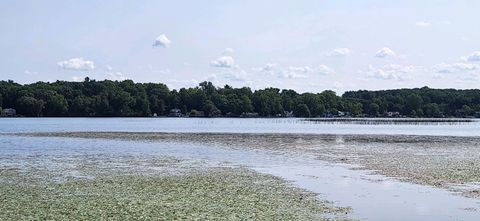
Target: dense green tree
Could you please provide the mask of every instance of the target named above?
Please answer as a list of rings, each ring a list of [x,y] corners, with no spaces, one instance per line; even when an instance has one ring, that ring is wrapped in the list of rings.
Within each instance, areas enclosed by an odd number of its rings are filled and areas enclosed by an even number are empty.
[[[307,118],[311,116],[311,113],[307,105],[305,104],[298,104],[294,112],[295,116],[300,117],[307,117]]]
[[[380,106],[378,104],[374,103],[370,103],[370,105],[368,107],[368,114],[373,117],[377,117],[379,114]]]
[[[22,114],[26,116],[33,117],[37,117],[41,115],[42,110],[44,106],[44,102],[42,100],[38,100],[32,97],[23,96],[18,99],[16,103],[16,107],[19,114]]]
[[[167,115],[172,108],[180,108],[183,114],[189,113],[193,110],[203,110],[207,116],[216,116],[220,114],[231,116],[239,116],[243,113],[256,112],[263,117],[284,115],[284,111],[292,111],[298,115],[298,110],[303,110],[301,116],[306,116],[305,111],[308,107],[309,117],[316,117],[323,116],[327,111],[334,114],[338,111],[345,111],[354,116],[365,114],[372,116],[391,116],[397,112],[401,115],[415,117],[468,117],[480,112],[480,90],[431,89],[427,87],[408,89],[369,91],[363,90],[345,92],[341,97],[329,90],[318,93],[298,93],[293,90],[281,90],[277,88],[269,88],[253,91],[249,87],[235,88],[228,85],[221,87],[216,87],[210,82],[201,82],[198,87],[177,89],[170,90],[166,85],[159,83],[136,83],[130,80],[120,81],[113,81],[107,80],[101,81],[87,78],[82,82],[76,82],[58,81],[50,83],[43,82],[21,85],[11,81],[0,81],[0,108],[16,108],[19,115],[32,116],[151,116],[154,112],[158,115]]]
[[[439,107],[440,106],[435,103],[429,103],[424,106],[423,111],[427,118],[428,117],[433,117],[437,118],[442,117],[442,114]]]
[[[210,117],[214,117],[219,116],[221,115],[221,111],[217,108],[213,102],[209,100],[207,100],[204,105],[203,108],[203,110],[205,114],[205,116]]]
[[[267,88],[267,89],[255,91],[253,95],[253,102],[255,109],[255,111],[259,113],[263,116],[273,116],[277,114],[281,114],[283,111],[282,101],[279,93],[279,89],[275,88]]]

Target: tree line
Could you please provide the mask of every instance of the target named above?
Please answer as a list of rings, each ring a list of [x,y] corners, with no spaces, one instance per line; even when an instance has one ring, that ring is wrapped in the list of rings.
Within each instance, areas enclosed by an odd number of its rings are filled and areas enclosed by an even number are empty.
[[[105,80],[101,82],[87,78],[82,82],[57,81],[52,83],[42,82],[22,85],[11,81],[0,81],[0,103],[2,108],[14,108],[19,115],[33,117],[42,116],[51,117],[55,116],[90,117],[142,117],[156,115],[161,116],[168,115],[171,109],[178,109],[182,114],[187,115],[201,112],[205,117],[231,116],[229,117],[244,116],[249,113],[256,113],[248,116],[275,117],[280,116],[313,117],[338,116],[365,117],[398,117],[402,116],[415,117],[466,117],[475,115],[480,109],[480,90],[431,89],[427,87],[412,89],[405,89],[374,91],[350,91],[338,96],[334,91],[328,90],[318,93],[298,93],[292,90],[273,88],[268,88],[252,91],[249,87],[235,88],[228,85],[217,87],[210,82],[202,82],[197,87],[176,89],[171,90],[163,83],[136,83],[131,80],[117,81]]]

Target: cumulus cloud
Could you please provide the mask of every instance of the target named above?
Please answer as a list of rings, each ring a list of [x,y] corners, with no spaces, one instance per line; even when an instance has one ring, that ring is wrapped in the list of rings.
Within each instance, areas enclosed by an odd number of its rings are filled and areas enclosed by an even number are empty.
[[[198,82],[200,82],[196,79],[188,79],[184,80],[174,79],[169,79],[171,80],[166,80],[166,83],[169,87],[174,88],[189,87],[193,87],[198,86]]]
[[[384,80],[395,80],[402,81],[412,79],[412,78],[411,74],[418,73],[422,73],[425,71],[423,67],[419,66],[404,66],[396,64],[388,64],[390,65],[385,65],[381,68],[377,68],[371,65],[370,64],[366,72],[365,70],[366,76],[368,78],[370,78]]]
[[[71,59],[63,61],[58,62],[57,65],[61,68],[66,70],[85,71],[89,71],[94,70],[95,66],[93,61],[87,60],[83,58],[71,58]]]
[[[231,73],[227,73],[223,74],[223,78],[224,78],[231,81],[246,81],[246,78],[245,73],[239,72],[229,72]]]
[[[463,59],[460,60],[471,62],[479,62],[480,60],[480,51],[476,51],[471,54],[467,56],[461,58]]]
[[[459,79],[461,80],[466,81],[479,81],[480,79],[480,73],[470,73],[465,76],[463,76]]]
[[[299,78],[307,78],[307,75],[291,71],[285,71],[283,72],[279,72],[278,75],[279,78],[298,79]]]
[[[106,73],[106,77],[111,80],[118,80],[120,81],[125,80],[127,79],[125,75],[121,72],[115,71],[111,71],[113,72],[108,72]]]
[[[313,68],[312,68],[308,66],[290,66],[289,68],[288,66],[288,71],[291,72],[310,73],[313,72]]]
[[[224,56],[225,55],[231,54],[235,51],[231,48],[225,48],[223,52]]]
[[[124,74],[124,73],[118,71],[114,71],[114,70],[111,66],[107,65],[105,71],[106,69],[106,71],[105,75],[107,79],[114,80],[120,80],[118,81],[126,80],[127,78]]]
[[[433,66],[433,70],[438,73],[448,74],[463,73],[475,71],[480,71],[480,65],[476,64],[464,63],[459,62],[459,63],[448,64],[444,63],[437,64]]]
[[[396,53],[394,51],[387,47],[385,47],[381,49],[376,52],[375,57],[379,58],[394,57],[396,56]]]
[[[274,74],[277,66],[277,64],[273,63],[268,63],[262,67],[256,67],[252,68],[252,71],[259,72],[261,72],[265,74],[272,75]]]
[[[291,66],[284,70],[278,72],[278,77],[283,78],[288,78],[292,79],[297,78],[306,78],[310,74],[325,75],[329,74],[334,73],[333,69],[325,65],[320,65],[314,68],[313,68],[309,66]]]
[[[327,66],[322,64],[314,68],[307,66],[303,66],[299,67],[291,66],[288,68],[288,71],[293,72],[302,73],[306,74],[310,73],[322,75],[326,75],[329,74],[334,73],[334,70],[331,68]]]
[[[35,71],[25,70],[24,73],[28,75],[36,75],[39,73]]]
[[[233,57],[229,56],[222,56],[210,62],[210,65],[214,67],[226,68],[230,68],[234,67],[235,63]]]
[[[319,74],[324,75],[331,74],[335,72],[333,69],[325,65],[321,65],[319,66],[313,71]]]
[[[162,34],[158,36],[155,40],[153,44],[153,47],[168,47],[171,43],[171,42],[168,37],[164,34]]]
[[[431,23],[426,21],[417,21],[415,24],[415,26],[420,27],[430,27],[431,25]]]
[[[352,51],[348,48],[335,48],[335,49],[328,51],[324,52],[324,55],[327,56],[341,57],[348,56],[351,52]]]

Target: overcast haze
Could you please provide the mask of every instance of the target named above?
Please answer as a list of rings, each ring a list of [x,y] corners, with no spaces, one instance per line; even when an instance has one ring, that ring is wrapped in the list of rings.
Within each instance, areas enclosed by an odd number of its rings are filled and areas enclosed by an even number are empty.
[[[11,79],[20,83],[61,80],[78,81],[87,76],[99,80],[108,79],[115,80],[130,79],[140,82],[162,82],[173,88],[197,85],[201,81],[210,80],[217,85],[249,86],[253,88],[274,87],[316,92],[331,89],[341,93],[346,90],[399,88],[427,86],[437,88],[478,88],[480,77],[480,1],[236,1],[14,1],[2,0],[0,4],[0,80]]]

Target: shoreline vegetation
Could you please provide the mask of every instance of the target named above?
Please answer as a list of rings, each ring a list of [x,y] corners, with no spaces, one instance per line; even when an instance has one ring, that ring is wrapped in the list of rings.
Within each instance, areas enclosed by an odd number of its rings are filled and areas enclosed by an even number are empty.
[[[323,124],[363,124],[368,125],[391,124],[395,125],[398,124],[426,125],[454,124],[460,124],[478,122],[474,119],[462,118],[305,118],[304,121]]]
[[[0,166],[0,220],[109,220],[124,219],[139,220],[159,219],[166,220],[330,220],[349,220],[345,217],[351,212],[350,208],[336,207],[331,203],[320,199],[316,194],[295,187],[285,180],[269,175],[263,174],[241,167],[209,167],[197,162],[168,157],[147,158],[127,156],[119,156],[113,159],[107,156],[78,155],[74,156],[57,156],[45,155],[41,161],[34,157],[12,156],[16,163]],[[57,163],[51,165],[50,160]]]
[[[233,148],[270,151],[274,154],[303,155],[310,158],[331,162],[351,165],[358,169],[364,169],[401,180],[415,183],[443,188],[469,197],[480,198],[480,150],[480,137],[417,136],[413,135],[332,135],[294,134],[243,134],[213,133],[165,133],[143,132],[45,132],[43,133],[19,133],[10,135],[45,137],[63,137],[97,139],[110,139],[157,142],[176,142],[199,143],[203,145],[211,145],[222,148]]]
[[[117,81],[104,80],[98,81],[86,77],[84,81],[80,82],[57,81],[53,82],[40,82],[22,85],[10,80],[6,81],[0,81],[0,109],[3,116],[50,117],[153,117],[157,116],[186,117],[291,117],[313,118],[324,117],[328,118],[355,117],[364,118],[368,117],[401,118],[467,118],[480,117],[480,89],[467,90],[422,88],[369,91],[364,90],[348,91],[339,97],[334,91],[328,90],[318,93],[298,93],[294,90],[274,88],[269,88],[254,90],[247,87],[235,88],[228,85],[218,87],[209,82],[203,82],[192,88],[170,89],[163,83],[136,83],[131,80]]]

